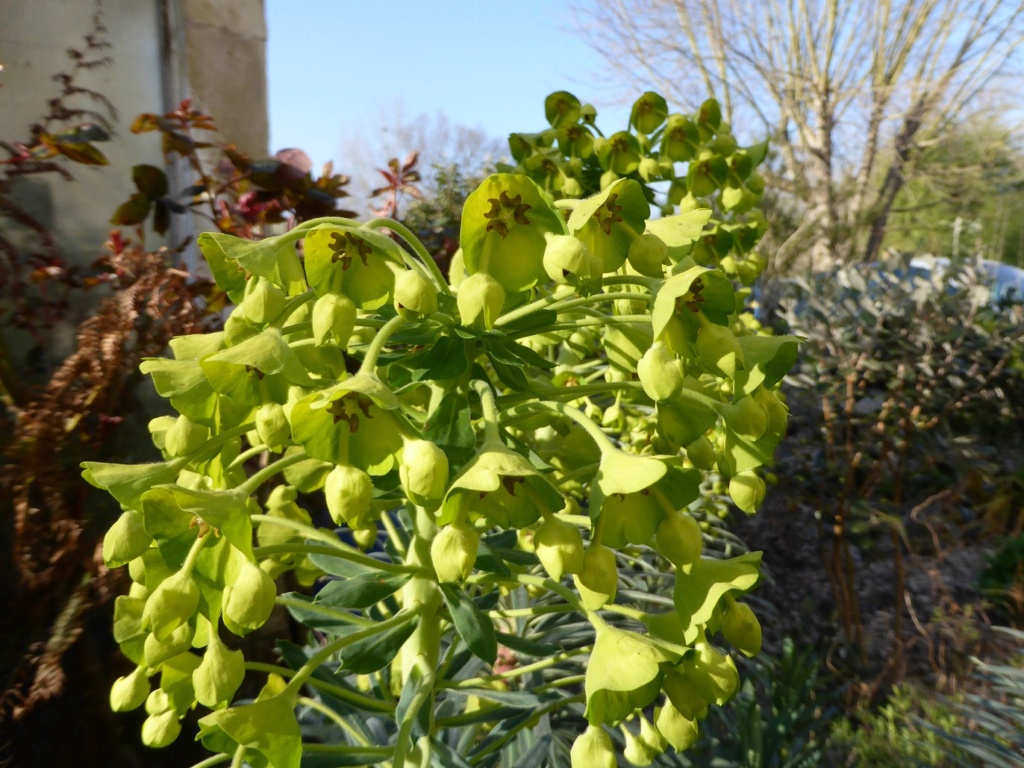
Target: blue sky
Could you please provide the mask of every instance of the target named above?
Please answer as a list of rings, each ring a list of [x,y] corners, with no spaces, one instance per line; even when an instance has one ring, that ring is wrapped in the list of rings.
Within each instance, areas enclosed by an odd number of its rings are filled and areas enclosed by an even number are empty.
[[[614,106],[614,93],[604,80],[603,62],[572,29],[574,21],[567,2],[534,0],[494,3],[442,0],[267,0],[268,50],[271,150],[298,146],[309,153],[316,168],[332,158],[340,171],[346,169],[345,138],[354,132],[370,133],[388,109],[399,104],[407,116],[443,112],[450,120],[502,139],[511,131],[532,131],[544,128],[543,98],[553,90],[568,90],[599,108],[599,124],[618,128],[628,115],[626,108]]]

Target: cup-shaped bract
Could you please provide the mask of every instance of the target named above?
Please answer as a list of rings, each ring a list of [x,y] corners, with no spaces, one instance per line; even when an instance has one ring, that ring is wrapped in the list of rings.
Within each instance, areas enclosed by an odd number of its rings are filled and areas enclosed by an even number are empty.
[[[737,339],[731,330],[723,325],[708,322],[703,324],[698,332],[695,346],[698,355],[705,366],[711,373],[726,378],[733,378],[737,370],[743,367],[743,351]]]
[[[615,768],[617,761],[612,741],[608,734],[599,726],[589,726],[586,730],[576,738],[570,751],[571,768]]]
[[[550,516],[544,520],[534,535],[533,541],[536,553],[547,573],[557,581],[566,573],[572,574],[580,572],[584,565],[584,547],[582,537],[578,527],[555,516]]]
[[[144,745],[151,748],[163,748],[173,743],[181,732],[181,725],[177,713],[172,709],[162,713],[149,716],[143,723],[141,730],[141,740]]]
[[[707,471],[712,469],[715,465],[716,458],[714,446],[706,436],[702,436],[686,445],[686,455],[689,460],[696,468]]]
[[[208,427],[197,423],[184,416],[179,416],[175,421],[174,425],[167,430],[164,436],[164,447],[168,454],[173,457],[187,456],[197,451],[205,445],[211,435]]]
[[[727,641],[749,657],[759,653],[762,645],[762,632],[760,624],[752,609],[747,604],[733,601],[729,606],[722,620],[721,631]]]
[[[484,272],[478,272],[467,277],[459,286],[457,301],[461,324],[466,327],[490,330],[500,315],[505,299],[505,291],[501,284],[490,275]]]
[[[417,505],[424,506],[435,504],[443,498],[447,487],[449,471],[449,464],[446,454],[432,441],[415,439],[405,442],[399,467],[399,475],[402,485],[411,501]]]
[[[271,577],[262,569],[245,558],[239,557],[239,570],[234,582],[225,587],[223,603],[223,618],[225,626],[234,634],[242,636],[262,626],[269,618],[274,606],[277,593],[276,585]]]
[[[372,511],[373,481],[367,473],[351,465],[338,465],[327,475],[324,491],[329,511],[333,520],[339,525],[347,524],[351,527],[359,527],[366,522]]]
[[[429,280],[417,271],[412,269],[399,271],[396,277],[394,293],[394,304],[397,312],[408,319],[429,315],[437,310],[438,304],[437,289]]]
[[[596,626],[596,639],[587,665],[585,688],[587,702],[585,716],[592,725],[621,721],[637,710],[650,705],[660,692],[663,675],[662,665],[675,663],[678,659],[646,636],[601,623]]]
[[[150,686],[145,666],[139,666],[130,675],[119,677],[113,684],[110,691],[110,702],[111,710],[117,712],[123,712],[136,709],[145,702],[150,693]]]
[[[637,363],[637,373],[645,393],[657,402],[670,400],[676,397],[683,389],[684,372],[681,360],[662,342],[656,341]]]
[[[613,601],[617,590],[618,580],[618,569],[614,554],[609,548],[598,543],[591,542],[584,554],[582,568],[573,577],[588,609],[596,610],[608,602]]]
[[[287,298],[285,292],[280,288],[264,278],[253,276],[248,281],[245,290],[243,302],[240,306],[245,318],[255,324],[260,325],[274,321],[283,311]]]
[[[562,284],[574,284],[581,279],[588,279],[592,277],[594,259],[585,245],[576,237],[569,235],[549,233],[546,236],[546,245],[543,262],[546,273],[554,282]]]
[[[224,707],[232,700],[244,678],[245,672],[245,662],[243,653],[239,650],[230,651],[216,635],[216,628],[210,627],[210,640],[200,665],[191,673],[196,699],[199,703],[212,709]]]
[[[290,428],[284,407],[280,404],[273,402],[262,404],[257,410],[255,417],[256,431],[259,438],[269,449],[276,452],[281,450],[289,442],[291,437]]]
[[[668,247],[660,238],[653,234],[645,233],[635,238],[630,245],[627,256],[630,266],[639,273],[651,277],[660,278],[665,274],[663,265],[668,256]]]
[[[656,544],[659,552],[677,567],[684,567],[696,562],[700,559],[702,548],[702,537],[699,525],[695,519],[687,513],[677,511],[672,514],[666,514],[658,526],[656,533]]]
[[[659,732],[674,749],[681,752],[686,750],[696,742],[699,731],[696,719],[687,717],[676,708],[671,701],[666,701],[656,715],[655,723]]]
[[[166,579],[148,596],[142,615],[142,627],[152,632],[158,640],[165,641],[173,631],[185,623],[194,615],[200,601],[200,590],[190,574],[182,569]]]
[[[701,697],[720,706],[730,699],[739,690],[739,676],[734,660],[728,655],[720,652],[707,643],[698,643],[697,653],[689,656],[682,661],[680,667],[687,679]]]
[[[315,301],[312,312],[312,329],[315,342],[318,346],[330,342],[342,348],[346,348],[355,326],[357,315],[357,309],[353,301],[342,293],[325,293]]]
[[[461,582],[472,572],[477,555],[480,540],[480,536],[472,525],[460,522],[455,522],[442,528],[432,542],[430,549],[433,566],[439,582]]]
[[[143,554],[150,546],[152,539],[145,529],[142,514],[133,510],[126,510],[122,514],[106,533],[103,540],[102,551],[104,562],[108,568],[118,567],[127,563]]]
[[[748,514],[754,514],[764,499],[766,492],[765,483],[754,470],[746,470],[736,474],[730,479],[728,488],[730,497],[739,508]]]

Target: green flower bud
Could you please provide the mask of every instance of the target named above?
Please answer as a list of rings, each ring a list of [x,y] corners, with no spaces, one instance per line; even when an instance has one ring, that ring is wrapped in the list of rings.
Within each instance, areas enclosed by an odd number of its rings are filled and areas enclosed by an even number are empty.
[[[599,602],[598,607],[613,600],[617,589],[618,579],[618,571],[614,553],[608,547],[592,542],[584,553],[583,566],[573,580],[593,594],[587,595],[581,591],[586,607],[591,610],[598,610],[587,603],[588,598],[593,602]]]
[[[764,435],[769,425],[769,415],[766,409],[752,397],[747,396],[726,407],[724,415],[725,420],[730,429],[742,437],[756,441]]]
[[[733,602],[728,608],[723,619],[721,629],[723,635],[727,641],[749,657],[755,655],[760,652],[762,644],[762,631],[758,620],[750,606],[744,603]]]
[[[718,651],[710,645],[704,643],[697,646],[698,654],[690,656],[683,660],[681,669],[699,696],[720,706],[730,699],[739,688],[739,676],[735,663],[731,657]]]
[[[637,363],[637,372],[645,393],[655,401],[662,401],[674,399],[682,391],[684,374],[682,363],[664,343],[657,341],[648,349]]]
[[[161,582],[147,599],[142,616],[142,629],[150,630],[160,642],[166,640],[173,631],[188,621],[196,611],[200,597],[199,589],[189,573],[181,570]]]
[[[612,170],[608,170],[601,175],[600,180],[600,188],[602,191],[613,184],[619,179],[619,175]]]
[[[230,314],[225,322],[224,328],[226,340],[233,346],[259,333],[259,328],[248,320],[245,316],[243,308],[239,306]]]
[[[157,668],[165,661],[186,651],[190,648],[194,635],[194,629],[191,624],[183,624],[176,629],[164,640],[159,640],[155,634],[149,634],[144,641],[143,654],[145,665],[149,668]]]
[[[716,459],[715,449],[710,440],[705,436],[701,436],[686,446],[686,453],[687,457],[696,468],[707,471],[712,469],[715,465]]]
[[[635,238],[630,245],[627,258],[631,266],[639,273],[647,276],[659,278],[664,276],[663,264],[667,257],[668,251],[667,245],[659,238],[653,234],[645,233]]]
[[[657,729],[671,746],[678,751],[684,751],[690,747],[696,742],[699,730],[696,720],[687,718],[674,707],[671,701],[667,701],[657,713],[655,721]]]
[[[736,506],[748,514],[754,514],[764,499],[766,492],[765,482],[752,470],[739,472],[730,479],[728,488],[729,494]]]
[[[564,284],[572,284],[580,278],[589,277],[591,272],[591,254],[584,244],[576,237],[569,235],[562,235],[547,233],[545,236],[547,243],[544,253],[544,268],[551,279],[557,283]]]
[[[667,741],[654,725],[641,713],[639,716],[640,728],[639,739],[656,755],[664,752],[668,745]]]
[[[157,688],[148,695],[145,701],[145,712],[149,715],[159,715],[172,709],[172,702],[167,692],[161,688]]]
[[[779,440],[785,433],[788,421],[788,407],[778,398],[777,394],[761,386],[754,391],[751,396],[766,410],[768,417],[768,424],[766,433]]]
[[[119,567],[137,558],[147,550],[152,542],[151,538],[144,528],[142,514],[132,510],[126,510],[105,534],[102,549],[104,562],[108,568]]]
[[[168,746],[175,741],[181,731],[181,724],[175,711],[170,710],[160,714],[152,715],[144,721],[141,731],[141,739],[144,745],[151,748],[162,748]]]
[[[717,375],[727,378],[733,378],[737,370],[743,367],[743,353],[738,341],[730,329],[707,321],[698,332],[695,346],[697,353],[708,370]]]
[[[643,767],[651,765],[659,753],[652,750],[648,745],[629,730],[624,724],[620,724],[620,728],[623,734],[625,745],[623,756],[630,765]]]
[[[241,636],[262,626],[269,618],[274,606],[277,593],[276,585],[271,577],[255,564],[243,559],[240,571],[234,583],[225,587],[223,605],[223,618],[225,626],[235,634]]]
[[[378,529],[375,523],[368,526],[357,528],[352,531],[353,537],[357,545],[364,551],[368,551],[376,542],[378,534]]]
[[[467,277],[460,285],[457,296],[457,303],[460,315],[461,324],[466,327],[474,327],[490,330],[500,315],[505,299],[505,291],[499,282],[485,272],[479,272]]]
[[[615,768],[617,763],[612,741],[606,732],[599,726],[588,726],[585,732],[576,738],[570,752],[571,768]]]
[[[291,436],[290,426],[283,406],[273,401],[262,405],[257,409],[255,417],[256,431],[259,439],[273,451],[281,451],[290,440]]]
[[[283,290],[264,278],[253,276],[247,283],[243,300],[240,307],[246,318],[251,322],[260,325],[272,322],[280,315],[287,301],[287,297]]]
[[[208,427],[196,423],[184,416],[179,416],[173,426],[169,428],[165,434],[165,448],[168,454],[173,457],[180,457],[189,455],[197,451],[206,444],[210,436],[210,431]]]
[[[559,581],[565,573],[579,573],[584,567],[584,548],[581,533],[575,525],[553,516],[543,522],[534,535],[534,544],[536,553],[546,571],[554,580]]]
[[[112,711],[121,712],[133,710],[142,705],[150,694],[150,686],[145,667],[140,666],[128,676],[119,677],[113,684],[110,691],[110,704]]]
[[[566,197],[573,198],[578,198],[582,196],[583,192],[582,186],[576,178],[569,176],[563,178],[561,193]]]
[[[702,549],[702,538],[699,525],[693,517],[683,512],[666,515],[657,528],[656,541],[658,551],[677,567],[683,567],[699,561]]]
[[[196,699],[201,704],[212,709],[222,708],[230,703],[242,682],[245,674],[245,662],[243,652],[238,650],[230,651],[217,636],[215,630],[211,629],[209,644],[198,667],[191,673]]]
[[[638,168],[638,173],[647,183],[657,179],[661,172],[661,167],[657,160],[647,157],[640,161]]]
[[[328,508],[333,519],[339,525],[347,523],[351,528],[359,527],[370,515],[373,490],[373,481],[367,473],[351,465],[337,465],[327,476],[324,490]]]
[[[471,525],[456,522],[441,529],[431,544],[431,560],[439,582],[443,583],[462,581],[472,572],[476,558],[480,539],[479,534]]]
[[[415,319],[416,316],[429,315],[437,310],[437,290],[433,284],[421,274],[414,270],[405,270],[397,273],[394,294],[394,305],[399,314],[408,319]]]
[[[346,348],[355,327],[357,312],[354,302],[344,294],[328,293],[319,298],[315,302],[312,313],[312,327],[314,339],[317,346],[322,346],[330,340],[339,347]]]
[[[402,485],[411,501],[420,506],[429,506],[443,498],[448,484],[449,466],[446,454],[435,444],[426,440],[410,440],[404,444],[401,462],[399,468],[399,474]]]
[[[699,720],[707,716],[708,710],[708,702],[698,692],[687,676],[677,669],[673,668],[666,671],[662,688],[674,708],[686,719]],[[680,621],[680,633],[682,631]]]

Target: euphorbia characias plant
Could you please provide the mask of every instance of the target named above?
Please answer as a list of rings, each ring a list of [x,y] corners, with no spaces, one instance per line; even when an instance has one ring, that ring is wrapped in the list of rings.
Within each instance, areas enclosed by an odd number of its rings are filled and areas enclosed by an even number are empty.
[[[220,763],[295,768],[303,757],[315,765],[494,766],[514,742],[525,765],[570,759],[574,767],[615,765],[617,750],[636,766],[692,744],[709,707],[723,704],[739,686],[731,652],[757,653],[761,627],[742,598],[758,581],[760,553],[709,557],[694,510],[706,476],[723,477],[740,508],[753,513],[765,493],[757,469],[769,461],[785,428],[786,409],[773,392],[793,361],[796,339],[753,334],[738,321],[744,305],[729,274],[694,255],[709,231],[710,207],[653,216],[646,189],[630,172],[669,178],[674,163],[703,157],[703,143],[736,150],[720,120],[674,116],[648,93],[633,111],[636,135],[622,131],[602,143],[590,134],[594,110],[558,93],[546,105],[554,136],[563,149],[604,164],[604,190],[585,198],[557,195],[522,173],[495,173],[465,203],[459,253],[447,280],[411,232],[392,220],[317,219],[259,243],[208,233],[199,242],[217,282],[236,305],[221,332],[174,339],[171,359],[149,359],[142,367],[180,415],[153,420],[150,431],[165,460],[140,466],[86,462],[85,478],[114,495],[124,511],[103,542],[108,566],[128,566],[133,588],[116,602],[114,636],[136,669],[112,687],[113,709],[147,708],[142,740],[157,748],[176,739],[187,711],[202,706],[198,737]],[[244,660],[236,639],[263,627],[277,604],[316,632],[306,648],[281,640],[279,666]],[[551,736],[551,722],[574,723],[572,750]],[[661,131],[661,156],[651,165],[650,134]],[[630,587],[649,578],[648,592]]]

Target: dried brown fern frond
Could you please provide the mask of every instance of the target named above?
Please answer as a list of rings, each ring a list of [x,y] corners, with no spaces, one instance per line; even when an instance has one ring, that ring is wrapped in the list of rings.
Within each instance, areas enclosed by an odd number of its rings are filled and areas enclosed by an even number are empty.
[[[167,251],[149,253],[112,237],[115,252],[107,261],[115,277],[111,282],[115,293],[101,303],[95,314],[79,326],[76,349],[55,372],[44,390],[17,411],[13,439],[3,456],[5,466],[0,471],[0,507],[7,507],[13,522],[10,553],[14,566],[9,626],[20,628],[19,661],[6,680],[0,681],[0,720],[21,717],[38,703],[58,694],[64,684],[60,658],[81,631],[82,619],[90,608],[110,598],[116,589],[99,553],[100,532],[89,524],[86,503],[91,489],[80,477],[79,461],[103,455],[110,446],[130,391],[139,380],[137,369],[142,358],[161,354],[173,336],[200,331],[205,316],[195,299],[207,288],[183,271],[170,267]],[[4,656],[11,658],[12,647],[4,647]]]

